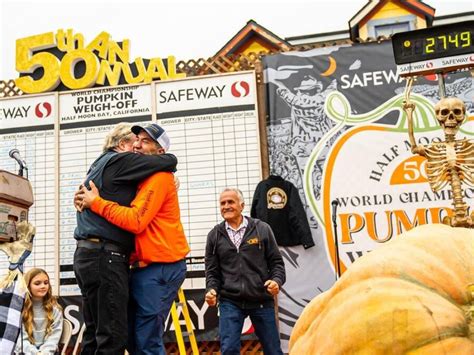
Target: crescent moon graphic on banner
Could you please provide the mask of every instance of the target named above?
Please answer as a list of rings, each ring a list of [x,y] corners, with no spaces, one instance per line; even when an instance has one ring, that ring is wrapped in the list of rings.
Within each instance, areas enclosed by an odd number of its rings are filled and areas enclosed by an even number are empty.
[[[336,63],[335,59],[329,56],[329,63],[330,63],[328,68],[325,72],[321,73],[321,76],[327,77],[334,73],[337,67],[337,63]]]

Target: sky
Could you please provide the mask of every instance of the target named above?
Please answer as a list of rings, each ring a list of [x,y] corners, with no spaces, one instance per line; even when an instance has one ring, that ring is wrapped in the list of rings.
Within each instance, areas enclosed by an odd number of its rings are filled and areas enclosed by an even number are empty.
[[[60,29],[73,29],[75,33],[83,33],[86,44],[93,40],[101,31],[109,32],[113,41],[130,40],[130,59],[175,56],[177,60],[184,60],[211,57],[220,49],[251,19],[282,38],[344,30],[348,30],[348,21],[369,1],[365,0],[333,0],[329,1],[289,0],[242,0],[238,1],[220,0],[209,1],[159,0],[78,0],[46,1],[0,0],[0,80],[13,79],[19,76],[15,69],[15,43],[16,39],[48,32],[56,32]],[[474,11],[474,2],[470,0],[433,0],[425,2],[436,9],[436,17],[456,13]]]

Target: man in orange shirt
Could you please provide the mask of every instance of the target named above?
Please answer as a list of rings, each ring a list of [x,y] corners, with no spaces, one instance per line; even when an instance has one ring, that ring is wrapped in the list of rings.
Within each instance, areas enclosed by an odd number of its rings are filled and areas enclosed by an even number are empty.
[[[182,227],[177,193],[173,173],[159,172],[139,183],[137,194],[130,207],[122,206],[114,202],[105,200],[99,196],[99,192],[91,181],[91,190],[83,189],[83,207],[91,210],[117,226],[135,234],[135,249],[130,258],[132,268],[130,284],[129,335],[130,339],[128,349],[131,354],[154,354],[165,355],[165,348],[162,339],[166,317],[181,285],[185,279],[186,269],[185,257],[190,250]],[[131,131],[138,136],[134,146],[134,151],[140,154],[156,155],[165,153],[170,144],[168,136],[158,124],[152,124],[145,127],[133,126]]]

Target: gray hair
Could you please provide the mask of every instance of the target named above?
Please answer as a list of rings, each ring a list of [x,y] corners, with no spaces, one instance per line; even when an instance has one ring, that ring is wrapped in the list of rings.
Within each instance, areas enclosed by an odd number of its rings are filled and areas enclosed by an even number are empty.
[[[116,125],[110,133],[106,136],[103,147],[104,152],[113,149],[117,148],[122,141],[128,142],[133,139],[135,135],[132,133],[131,129],[132,125],[128,123],[123,123],[123,122]]]
[[[236,188],[233,188],[229,187],[222,190],[221,195],[225,192],[235,192],[237,195],[240,203],[245,203],[242,191],[240,189]]]

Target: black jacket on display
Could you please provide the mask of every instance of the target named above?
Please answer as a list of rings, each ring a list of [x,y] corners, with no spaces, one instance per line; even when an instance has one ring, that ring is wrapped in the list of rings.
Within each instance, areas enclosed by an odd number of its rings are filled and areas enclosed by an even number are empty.
[[[268,280],[273,280],[281,287],[286,280],[284,263],[270,227],[265,223],[256,219],[248,218],[248,225],[238,250],[229,237],[225,228],[225,221],[217,225],[207,235],[205,258],[206,290],[214,289],[219,297],[228,300],[243,309],[257,308],[262,305],[267,306],[273,304],[273,296],[267,292],[264,283]]]
[[[279,246],[286,246],[303,245],[305,249],[315,246],[311,233],[307,217],[296,187],[290,182],[278,176],[270,175],[268,179],[261,181],[257,186],[254,195],[251,210],[251,216],[262,220],[270,225],[275,235],[275,238]]]

